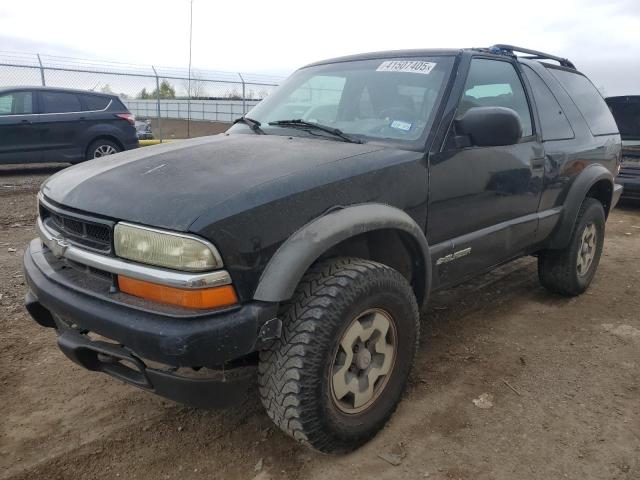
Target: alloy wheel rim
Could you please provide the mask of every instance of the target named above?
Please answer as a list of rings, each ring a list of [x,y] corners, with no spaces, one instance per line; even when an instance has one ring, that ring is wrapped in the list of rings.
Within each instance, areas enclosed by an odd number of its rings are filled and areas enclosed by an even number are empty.
[[[109,145],[100,145],[94,152],[94,158],[98,158],[116,153],[117,153],[115,148],[113,146]]]
[[[589,223],[585,228],[581,236],[581,242],[578,251],[576,269],[579,276],[585,276],[588,272],[593,262],[595,256],[597,243],[597,231],[594,223]]]
[[[380,309],[369,309],[356,316],[344,333],[337,348],[331,368],[331,393],[334,404],[340,411],[349,414],[359,413],[370,407],[380,395],[387,385],[395,364],[397,348],[397,336],[395,322],[389,313]]]

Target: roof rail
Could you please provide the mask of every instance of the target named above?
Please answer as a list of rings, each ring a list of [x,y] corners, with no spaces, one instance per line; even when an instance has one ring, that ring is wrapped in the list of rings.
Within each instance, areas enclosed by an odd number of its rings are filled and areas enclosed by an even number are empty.
[[[505,44],[496,44],[489,48],[490,51],[500,50],[495,54],[501,52],[513,55],[515,56],[515,52],[527,54],[528,56],[522,58],[541,60],[545,59],[550,60],[557,61],[561,66],[576,69],[576,68],[572,62],[566,58],[564,58],[538,51]]]

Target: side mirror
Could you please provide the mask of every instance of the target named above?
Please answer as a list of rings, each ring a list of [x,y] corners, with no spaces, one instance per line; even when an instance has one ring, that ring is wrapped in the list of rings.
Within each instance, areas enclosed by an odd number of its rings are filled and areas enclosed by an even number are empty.
[[[456,120],[459,134],[465,134],[469,136],[472,144],[478,146],[495,146],[514,145],[522,136],[522,128],[519,116],[514,110],[508,108],[498,107],[473,107],[464,113],[460,118]]]

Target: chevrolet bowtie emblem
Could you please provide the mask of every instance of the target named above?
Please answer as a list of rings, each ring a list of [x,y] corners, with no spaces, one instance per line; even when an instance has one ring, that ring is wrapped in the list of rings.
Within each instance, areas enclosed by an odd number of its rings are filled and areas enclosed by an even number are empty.
[[[54,237],[50,243],[49,247],[53,254],[57,257],[62,257],[69,246],[69,243],[62,237]]]

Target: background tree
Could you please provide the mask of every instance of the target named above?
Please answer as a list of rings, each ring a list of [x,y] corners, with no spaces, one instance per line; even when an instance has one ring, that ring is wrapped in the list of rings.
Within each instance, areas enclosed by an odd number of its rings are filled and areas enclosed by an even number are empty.
[[[175,88],[166,80],[162,80],[159,86],[159,99],[176,99]],[[138,93],[137,98],[142,99],[156,99],[158,96],[158,90],[157,88],[150,92],[147,91],[146,86]]]
[[[156,89],[151,93],[151,97],[154,98],[158,97],[158,95],[160,99],[175,99],[176,97],[175,92],[175,88],[166,80],[162,80],[159,87],[159,96],[158,94],[158,89]]]
[[[232,90],[227,92],[224,96],[224,98],[232,100],[241,100],[242,98],[241,94],[240,93],[236,87],[235,86]]]
[[[206,90],[206,82],[204,81],[195,74],[192,73],[190,88],[190,93],[189,90],[189,84],[188,80],[183,80],[183,88],[186,93],[187,97],[191,97],[193,99],[200,98],[209,96]]]

